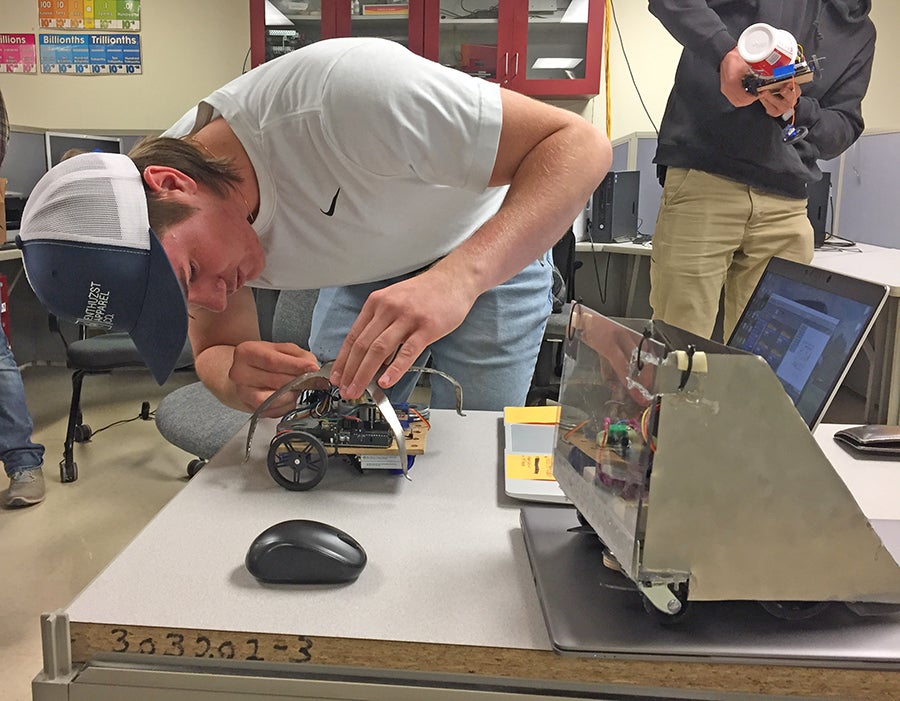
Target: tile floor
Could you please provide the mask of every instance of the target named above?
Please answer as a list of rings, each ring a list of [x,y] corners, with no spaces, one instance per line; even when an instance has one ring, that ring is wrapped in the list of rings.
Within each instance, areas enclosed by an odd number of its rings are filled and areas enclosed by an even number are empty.
[[[39,614],[63,608],[112,560],[159,510],[187,483],[186,466],[191,456],[165,442],[151,422],[137,420],[110,428],[87,443],[74,446],[79,475],[75,483],[60,483],[58,465],[61,456],[71,388],[70,372],[60,367],[28,367],[23,373],[28,401],[35,420],[35,439],[48,447],[45,462],[47,500],[38,506],[16,510],[0,510],[0,589],[4,593],[0,610],[0,701],[31,701],[31,681],[42,667]],[[164,394],[194,380],[192,373],[178,373],[161,389],[144,372],[122,372],[109,375],[87,377],[83,392],[85,421],[95,429],[117,420],[138,416],[142,400],[149,401],[153,410]],[[826,420],[838,423],[854,423],[862,421],[862,399],[850,393],[840,393]]]
[[[107,429],[88,443],[75,445],[78,480],[62,485],[58,469],[65,434],[71,388],[71,373],[63,367],[27,367],[23,372],[28,403],[35,421],[35,440],[46,445],[44,470],[48,498],[37,506],[14,510],[0,509],[0,631],[0,701],[31,701],[31,681],[42,667],[39,614],[65,607],[187,482],[186,465],[191,456],[164,441],[152,421],[137,420]],[[196,379],[192,373],[178,373],[161,389],[145,372],[122,371],[114,374],[85,377],[83,389],[83,419],[95,430],[114,421],[137,416],[145,399],[154,410],[162,395]],[[9,483],[3,474],[2,490]]]

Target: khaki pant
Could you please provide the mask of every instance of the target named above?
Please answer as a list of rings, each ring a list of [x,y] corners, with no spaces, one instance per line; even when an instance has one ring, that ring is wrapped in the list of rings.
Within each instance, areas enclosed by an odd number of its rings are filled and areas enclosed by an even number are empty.
[[[776,256],[804,263],[811,261],[813,253],[813,231],[807,216],[806,201],[767,193],[729,179],[697,170],[668,168],[652,245],[650,301],[655,318],[705,337],[712,335],[718,311],[720,296],[724,286],[724,339],[728,339],[770,258]]]

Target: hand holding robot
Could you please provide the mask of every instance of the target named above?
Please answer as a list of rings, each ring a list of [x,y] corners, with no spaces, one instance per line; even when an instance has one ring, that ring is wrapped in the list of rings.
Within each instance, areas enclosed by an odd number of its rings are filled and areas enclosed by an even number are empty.
[[[735,107],[745,106],[758,99],[770,116],[779,117],[789,123],[784,127],[782,139],[786,143],[792,143],[804,139],[808,132],[807,127],[794,127],[794,108],[801,94],[800,84],[813,80],[813,72],[795,38],[787,31],[775,28],[765,23],[755,23],[743,31],[739,39],[737,47],[726,55],[720,67],[723,93]]]

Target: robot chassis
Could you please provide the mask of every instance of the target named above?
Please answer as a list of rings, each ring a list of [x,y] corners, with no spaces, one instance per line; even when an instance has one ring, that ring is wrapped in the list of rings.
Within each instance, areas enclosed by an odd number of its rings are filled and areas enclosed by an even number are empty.
[[[337,387],[329,382],[332,363],[328,362],[316,371],[303,374],[281,387],[256,409],[250,420],[244,461],[249,458],[252,440],[259,416],[279,398],[288,392],[299,392],[296,406],[279,421],[267,455],[267,468],[277,484],[291,491],[307,491],[319,484],[326,474],[330,457],[341,455],[349,456],[359,467],[361,455],[397,455],[399,471],[409,480],[408,470],[415,454],[423,454],[428,428],[428,410],[408,403],[392,405],[380,387],[373,381],[366,389],[367,400],[351,401],[342,398]],[[434,369],[415,366],[409,370],[437,375],[452,383],[456,392],[456,411],[462,416],[462,388],[452,377]]]

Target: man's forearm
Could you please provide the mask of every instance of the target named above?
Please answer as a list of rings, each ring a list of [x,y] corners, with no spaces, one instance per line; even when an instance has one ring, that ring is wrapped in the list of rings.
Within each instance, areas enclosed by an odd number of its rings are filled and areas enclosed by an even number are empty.
[[[568,124],[543,140],[523,160],[516,171],[501,209],[466,241],[435,266],[453,272],[450,278],[468,286],[474,297],[508,280],[553,246],[572,223],[611,166],[611,148],[608,141],[595,127],[585,122]]]

